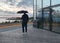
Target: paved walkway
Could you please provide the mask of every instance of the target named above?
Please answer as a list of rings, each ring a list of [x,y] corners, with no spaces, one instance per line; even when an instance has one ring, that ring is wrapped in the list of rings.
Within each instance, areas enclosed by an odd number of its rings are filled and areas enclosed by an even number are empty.
[[[0,43],[60,43],[60,34],[58,34],[48,31],[34,28],[32,26],[28,26],[28,32],[26,33],[22,33],[21,28],[21,26],[19,29],[19,25],[17,28],[16,26],[16,29],[8,31],[0,32]],[[11,28],[13,29],[12,26]]]

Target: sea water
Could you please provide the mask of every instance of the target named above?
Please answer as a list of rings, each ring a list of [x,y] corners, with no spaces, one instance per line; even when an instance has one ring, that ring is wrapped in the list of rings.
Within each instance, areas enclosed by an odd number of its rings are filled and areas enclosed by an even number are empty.
[[[16,20],[7,20],[3,18],[0,18],[0,23],[5,22],[10,22],[8,21],[13,22]]]

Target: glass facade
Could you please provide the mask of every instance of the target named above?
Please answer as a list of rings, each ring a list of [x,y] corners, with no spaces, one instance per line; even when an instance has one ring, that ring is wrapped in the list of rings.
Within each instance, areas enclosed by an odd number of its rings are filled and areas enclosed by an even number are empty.
[[[34,0],[34,17],[33,26],[39,28],[46,29],[50,31],[53,31],[58,32],[60,33],[60,31],[59,31],[60,29],[59,30],[60,26],[60,0]]]

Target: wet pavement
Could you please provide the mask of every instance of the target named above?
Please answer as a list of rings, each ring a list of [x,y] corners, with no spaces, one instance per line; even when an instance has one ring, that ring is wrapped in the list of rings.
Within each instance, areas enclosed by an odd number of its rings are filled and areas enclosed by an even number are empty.
[[[0,43],[60,43],[60,34],[55,33],[48,31],[40,29],[34,28],[32,28],[34,27],[30,25],[29,27],[28,25],[28,32],[26,33],[27,32],[23,33],[22,34],[22,30],[20,26],[10,27],[11,28],[6,28],[6,30],[2,31],[4,30],[0,31]]]

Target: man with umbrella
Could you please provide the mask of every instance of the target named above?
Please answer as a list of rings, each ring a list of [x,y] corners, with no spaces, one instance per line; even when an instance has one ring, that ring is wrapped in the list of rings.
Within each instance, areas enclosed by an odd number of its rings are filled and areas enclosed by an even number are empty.
[[[22,18],[22,30],[23,34],[25,32],[27,32],[27,25],[29,18],[27,14],[25,14],[29,12],[27,11],[21,10],[23,11],[19,11],[16,13],[25,13],[23,14],[21,20]]]

